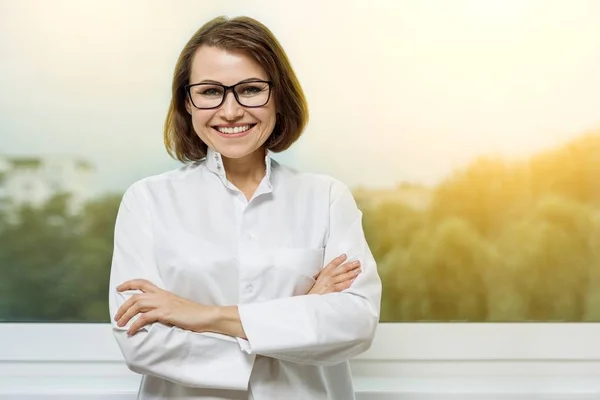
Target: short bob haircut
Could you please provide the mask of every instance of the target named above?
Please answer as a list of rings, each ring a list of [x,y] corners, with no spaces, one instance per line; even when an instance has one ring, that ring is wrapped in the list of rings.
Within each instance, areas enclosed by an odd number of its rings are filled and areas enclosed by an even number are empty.
[[[205,24],[192,36],[183,49],[177,61],[174,72],[172,86],[172,97],[164,127],[164,138],[165,146],[170,156],[184,163],[198,161],[207,155],[207,146],[194,131],[191,118],[186,108],[187,94],[184,87],[189,83],[192,60],[198,48],[202,46],[210,46],[230,51],[240,51],[246,53],[258,62],[266,72],[273,84],[272,88],[277,114],[276,124],[265,146],[273,152],[280,152],[289,148],[300,136],[308,121],[308,106],[302,89],[287,56],[282,47],[271,31],[261,23],[249,17],[238,17],[231,19],[222,16],[213,19]]]

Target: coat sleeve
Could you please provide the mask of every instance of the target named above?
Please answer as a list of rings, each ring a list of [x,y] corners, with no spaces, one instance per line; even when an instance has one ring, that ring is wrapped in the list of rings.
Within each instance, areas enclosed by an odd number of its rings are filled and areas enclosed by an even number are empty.
[[[331,365],[345,361],[367,350],[371,345],[379,319],[382,287],[376,264],[365,238],[362,225],[362,215],[349,189],[341,183],[336,181],[331,190],[329,233],[325,249],[325,262],[329,263],[332,259],[344,253],[348,255],[348,260],[360,259],[362,271],[349,288],[341,292],[322,295],[307,295],[238,305],[241,322],[248,340],[238,339],[241,348],[249,354],[258,354],[294,362],[317,365]]]
[[[159,323],[149,324],[132,336],[127,336],[127,330],[135,318],[124,327],[117,327],[114,316],[119,308],[127,299],[138,291],[132,291],[121,293],[116,290],[117,286],[130,279],[145,279],[160,287],[165,288],[154,258],[153,237],[149,203],[138,182],[128,189],[122,198],[115,225],[114,248],[110,275],[109,294],[109,310],[114,336],[129,369],[139,374],[156,376],[187,387],[239,390],[247,390],[249,379],[255,356],[241,352],[237,340],[225,335],[210,333],[197,333]]]

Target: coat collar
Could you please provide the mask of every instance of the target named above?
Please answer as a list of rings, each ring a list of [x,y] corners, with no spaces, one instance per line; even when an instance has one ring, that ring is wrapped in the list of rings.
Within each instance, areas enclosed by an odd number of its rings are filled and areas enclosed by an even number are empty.
[[[224,184],[228,187],[233,188],[233,185],[227,180],[226,175],[225,169],[222,158],[221,154],[210,147],[208,147],[206,158],[206,165],[208,170],[219,176]],[[271,177],[273,160],[272,157],[272,151],[267,149],[265,153],[265,161],[266,173],[264,181],[268,187],[268,191],[272,190]]]

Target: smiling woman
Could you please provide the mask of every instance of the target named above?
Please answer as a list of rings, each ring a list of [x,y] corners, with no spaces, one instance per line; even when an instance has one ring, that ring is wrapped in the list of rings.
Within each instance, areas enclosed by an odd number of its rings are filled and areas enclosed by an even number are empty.
[[[275,152],[285,151],[299,138],[308,120],[308,109],[303,91],[285,53],[276,38],[271,34],[265,36],[261,29],[253,27],[243,27],[243,18],[231,23],[225,28],[219,24],[222,20],[216,19],[200,29],[183,50],[178,60],[172,86],[172,99],[165,127],[165,143],[171,155],[182,161],[197,160],[205,155],[207,149],[219,143],[224,157],[237,158],[249,149],[239,148],[241,142],[252,147],[251,152],[262,146],[268,139],[267,148]],[[248,126],[252,129],[252,135],[244,142],[224,140],[236,138],[239,133],[227,129]],[[246,29],[245,36],[239,36],[235,29]],[[191,115],[191,126],[187,119]]]
[[[144,375],[139,398],[176,397],[227,399],[320,398],[347,400],[355,398],[348,360],[370,348],[379,319],[381,284],[375,262],[362,231],[362,216],[348,187],[330,176],[297,172],[273,160],[272,153],[287,149],[298,139],[308,119],[306,100],[282,47],[264,25],[248,17],[214,19],[198,30],[183,49],[175,69],[171,103],[165,127],[165,142],[171,154],[188,164],[176,170],[139,180],[124,193],[117,218],[110,284],[110,310],[115,338],[130,369]]]
[[[224,157],[237,159],[261,148],[267,139],[272,136],[276,121],[276,107],[277,97],[270,101],[271,85],[267,71],[252,57],[240,50],[229,50],[204,44],[196,50],[191,62],[190,84],[185,86],[189,95],[186,101],[186,110],[192,117],[192,125],[196,134],[208,147],[217,148]],[[251,133],[244,142],[232,140],[244,137]],[[274,137],[283,136],[284,133],[277,131]],[[230,89],[234,96],[228,96]],[[239,127],[252,128],[242,130]],[[220,82],[225,82],[229,87]]]
[[[126,304],[124,326],[113,320],[119,341],[135,330],[124,348],[130,368],[152,376],[140,353],[155,357],[154,367],[171,369],[150,347],[176,346],[177,323],[195,330],[207,314],[212,330],[239,330],[235,314],[227,326],[212,325],[220,313],[177,313],[190,303],[235,305],[235,295],[242,301],[306,296],[326,261],[321,244],[313,240],[324,226],[290,210],[308,197],[278,196],[278,160],[299,170],[331,173],[350,187],[363,215],[365,235],[383,283],[381,312],[374,346],[351,362],[355,387],[368,400],[377,398],[363,389],[370,378],[378,391],[387,386],[377,378],[392,378],[410,398],[417,390],[430,400],[432,390],[494,391],[486,374],[497,374],[499,390],[518,391],[544,373],[553,376],[543,390],[567,386],[573,376],[591,375],[570,387],[598,398],[598,323],[600,316],[600,194],[597,186],[600,108],[600,1],[547,2],[531,0],[429,2],[395,1],[210,2],[18,0],[0,2],[0,265],[0,385],[0,397],[18,398],[11,388],[22,391],[117,390],[103,381],[111,373],[117,380],[133,376],[127,389],[135,399],[140,376],[128,372],[110,331],[107,293],[116,212],[123,199],[120,228],[130,226],[132,239],[153,233],[153,262],[160,267],[160,276],[145,282],[138,289],[118,292],[119,302],[149,291]],[[223,15],[249,14],[266,21],[286,49],[310,106],[310,122],[287,151],[267,150],[262,161],[273,194],[291,207],[267,214],[251,211],[270,196],[258,170],[246,186],[229,158],[204,146],[192,121],[201,118],[197,131],[236,152],[247,145],[264,120],[258,118],[265,93],[279,110],[286,106],[278,91],[294,80],[278,82],[269,61],[232,47],[218,53],[262,70],[230,78],[192,69],[193,52],[171,91],[173,62],[202,19]],[[165,110],[174,97],[182,103],[171,124],[192,134],[167,143],[177,160],[177,149],[198,153],[185,161],[188,175],[167,180],[176,192],[200,175],[213,178],[230,197],[211,196],[206,190],[189,190],[180,196],[162,197],[138,189],[159,183],[156,174],[181,164],[169,158],[160,139]],[[259,216],[274,225],[291,218],[305,236],[302,244],[283,227],[270,236],[253,225]],[[157,201],[184,210],[211,210],[194,216],[182,211],[158,218],[151,207]],[[270,256],[240,263],[235,254],[266,243]],[[140,284],[143,273],[118,275],[115,284]],[[337,293],[353,281],[349,271],[335,276]],[[147,175],[151,177],[123,197],[124,189]],[[331,290],[319,275],[315,295]],[[234,336],[252,342],[252,326]],[[216,294],[217,282],[240,281]],[[98,387],[82,382],[84,373],[95,378]],[[510,373],[519,375],[512,386],[502,380]],[[293,111],[275,115],[277,126]],[[175,283],[186,296],[171,297]],[[172,328],[161,343],[161,326]],[[146,325],[143,313],[160,320]],[[197,345],[198,352],[220,347]],[[63,387],[53,378],[64,372]],[[193,173],[204,162],[206,174]],[[578,399],[571,391],[557,397]],[[155,227],[143,225],[150,214]],[[282,316],[299,321],[301,313]],[[232,107],[233,120],[222,113]],[[126,224],[140,215],[141,224]],[[515,397],[502,391],[498,398]]]

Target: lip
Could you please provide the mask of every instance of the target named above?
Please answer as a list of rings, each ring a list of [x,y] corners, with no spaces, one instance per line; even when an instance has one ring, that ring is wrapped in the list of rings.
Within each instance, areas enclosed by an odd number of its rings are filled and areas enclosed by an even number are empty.
[[[212,128],[219,136],[227,139],[234,138],[240,138],[245,136],[252,132],[254,128],[257,124],[256,123],[252,124],[244,123],[246,124],[238,124],[222,125],[218,125],[212,126]],[[243,132],[232,134],[225,134],[220,132],[217,128],[218,127],[230,127],[245,126],[248,125],[252,125],[251,128]]]
[[[256,123],[251,123],[247,122],[249,123],[244,123],[226,124],[222,124],[214,125],[211,127],[215,128],[220,127],[228,128],[232,128],[241,126],[252,125],[256,125]]]

